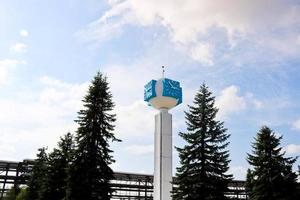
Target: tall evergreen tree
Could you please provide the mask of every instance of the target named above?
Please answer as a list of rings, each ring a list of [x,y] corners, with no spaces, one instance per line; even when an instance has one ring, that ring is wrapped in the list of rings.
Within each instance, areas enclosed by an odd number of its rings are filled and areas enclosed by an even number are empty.
[[[37,159],[35,160],[30,179],[28,183],[28,200],[44,200],[45,196],[46,187],[45,182],[46,184],[48,176],[47,178],[48,172],[47,174],[48,166],[48,157],[46,152],[46,148],[42,148],[38,149]]]
[[[43,200],[61,200],[65,198],[66,196],[67,185],[69,170],[72,160],[74,153],[74,142],[73,137],[71,133],[67,133],[64,137],[61,138],[58,144],[58,148],[55,148],[52,153],[49,154],[49,159],[48,176],[46,184],[47,192],[46,190],[45,199]]]
[[[178,150],[180,159],[180,165],[177,169],[176,177],[174,182],[175,188],[173,192],[173,199],[178,200],[222,200],[227,198],[223,194],[227,189],[228,184],[233,177],[227,173],[229,168],[229,153],[226,149],[229,143],[227,139],[231,136],[225,132],[228,130],[223,126],[223,122],[216,120],[216,116],[218,109],[214,106],[215,102],[215,97],[213,97],[207,86],[204,83],[200,88],[193,101],[194,105],[189,107],[189,111],[184,113],[186,116],[187,132],[185,133],[180,132],[179,135],[186,141],[186,145],[182,148],[175,148]]]
[[[292,171],[292,167],[296,160],[296,158],[285,158],[280,145],[280,141],[283,137],[276,137],[275,133],[268,127],[264,126],[260,130],[257,134],[255,141],[252,146],[253,148],[252,154],[248,154],[248,160],[249,164],[253,166],[253,170],[248,170],[246,185],[251,200],[296,200],[296,183],[297,175]]]
[[[84,103],[84,109],[79,112],[78,118],[76,121],[79,125],[76,137],[77,145],[73,164],[71,168],[70,185],[70,189],[68,199],[73,200],[109,200],[112,192],[109,182],[113,177],[113,172],[109,165],[114,162],[109,142],[112,141],[120,141],[113,134],[114,127],[113,123],[115,122],[116,118],[112,112],[114,105],[112,101],[112,97],[106,77],[99,72],[94,78],[86,96],[83,101]]]

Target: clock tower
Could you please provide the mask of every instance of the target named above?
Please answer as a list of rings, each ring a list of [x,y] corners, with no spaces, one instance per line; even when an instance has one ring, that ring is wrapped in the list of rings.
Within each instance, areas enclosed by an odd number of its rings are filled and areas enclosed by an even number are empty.
[[[144,100],[149,103],[149,105],[160,111],[155,116],[155,124],[154,147],[154,200],[171,200],[172,182],[172,151],[173,147],[172,142],[172,115],[168,111],[172,108],[182,103],[182,89],[179,82],[164,77],[158,80],[152,80],[145,85],[144,94]]]

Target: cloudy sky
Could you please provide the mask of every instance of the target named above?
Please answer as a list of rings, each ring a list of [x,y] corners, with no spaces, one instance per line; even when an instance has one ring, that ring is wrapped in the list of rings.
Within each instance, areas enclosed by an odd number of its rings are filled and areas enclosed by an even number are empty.
[[[115,112],[118,117],[115,133],[124,142],[112,145],[117,162],[112,166],[115,170],[128,172],[153,173],[153,136],[155,111],[143,102],[143,85],[152,79],[160,78],[162,65],[167,66],[166,76],[181,82],[184,93],[183,104],[172,110],[174,123],[173,130],[174,145],[181,147],[184,143],[178,135],[178,131],[185,131],[185,121],[183,112],[191,102],[195,93],[204,81],[216,97],[216,104],[220,109],[218,118],[224,121],[230,135],[231,171],[237,179],[244,179],[248,165],[245,159],[247,152],[251,152],[251,144],[256,133],[262,125],[268,125],[279,135],[283,135],[282,145],[288,156],[296,156],[300,154],[300,5],[299,1],[287,0],[221,0],[217,1],[201,0],[71,0],[25,0],[0,0],[0,160],[21,160],[25,158],[34,158],[37,148],[44,146],[54,147],[59,137],[69,131],[74,132],[76,125],[73,121],[82,105],[81,100],[92,78],[99,70],[108,76],[116,107]],[[177,153],[174,151],[174,169],[178,162]]]

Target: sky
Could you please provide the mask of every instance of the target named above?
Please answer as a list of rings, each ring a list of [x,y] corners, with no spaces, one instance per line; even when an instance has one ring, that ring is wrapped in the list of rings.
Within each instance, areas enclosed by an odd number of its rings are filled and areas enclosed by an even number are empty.
[[[116,162],[111,166],[116,171],[153,174],[153,165],[154,115],[158,112],[143,102],[143,87],[149,80],[161,78],[161,65],[166,66],[166,77],[180,81],[183,91],[183,103],[169,112],[173,114],[173,146],[182,147],[185,143],[177,134],[186,130],[184,111],[187,111],[187,105],[192,105],[193,98],[202,83],[206,83],[216,98],[216,106],[220,109],[217,118],[223,122],[230,135],[230,173],[234,174],[235,179],[245,179],[246,171],[249,166],[246,160],[247,153],[251,153],[251,145],[257,132],[264,125],[268,125],[278,136],[283,135],[281,144],[287,156],[299,156],[300,148],[300,2],[291,0],[221,0],[217,1],[201,0],[62,0],[0,0],[0,160],[21,160],[35,157],[38,148],[47,146],[50,152],[61,136],[69,132],[75,133],[77,125],[74,121],[77,117],[77,113],[82,107],[82,99],[94,75],[99,71],[107,76],[116,106],[114,111],[117,115],[115,135],[123,141],[112,145]],[[173,172],[178,165],[178,155],[174,148]],[[300,164],[299,158],[294,167]]]

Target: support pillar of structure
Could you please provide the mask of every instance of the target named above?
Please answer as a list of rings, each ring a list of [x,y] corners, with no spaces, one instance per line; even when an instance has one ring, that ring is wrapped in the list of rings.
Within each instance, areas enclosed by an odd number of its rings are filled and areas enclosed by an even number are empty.
[[[154,150],[155,148],[154,155],[155,153],[154,160],[155,164],[154,165],[154,200],[171,200],[172,182],[172,115],[168,113],[168,109],[160,109],[159,113],[155,115],[155,145]]]
[[[144,101],[148,102],[151,106],[160,111],[155,117],[155,122],[154,161],[154,200],[171,200],[172,198],[171,191],[172,193],[172,125],[172,115],[167,112],[173,108],[182,103],[182,89],[179,82],[164,77],[164,68],[163,71],[163,77],[158,80],[152,80],[145,85],[144,94]]]

